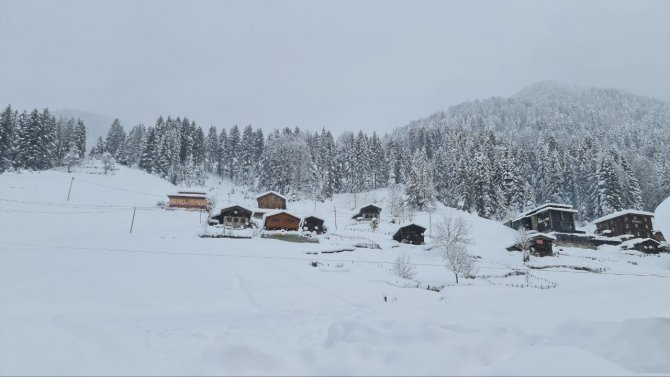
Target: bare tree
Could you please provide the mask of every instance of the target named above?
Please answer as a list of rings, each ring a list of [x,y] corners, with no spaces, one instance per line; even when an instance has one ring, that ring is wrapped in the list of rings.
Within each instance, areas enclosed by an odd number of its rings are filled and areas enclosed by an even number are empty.
[[[516,245],[521,249],[523,258],[523,262],[528,262],[530,259],[530,249],[532,245],[532,238],[529,231],[524,227],[522,226],[518,228],[516,236]]]
[[[447,268],[454,274],[457,285],[459,282],[459,275],[467,278],[475,276],[477,269],[474,259],[467,251],[467,246],[462,244],[456,244],[447,251],[445,251],[444,256]]]
[[[411,265],[411,260],[410,256],[405,253],[401,253],[401,254],[397,256],[394,266],[394,273],[398,276],[402,278],[409,279],[413,279],[416,274],[416,272],[412,264]]]
[[[446,217],[436,225],[434,238],[438,247],[442,249],[446,267],[455,275],[457,285],[460,276],[471,277],[477,273],[474,258],[468,254],[467,248],[472,242],[469,236],[470,227],[462,217]]]
[[[436,245],[446,251],[459,244],[464,245],[470,245],[472,242],[469,237],[470,227],[462,217],[446,217],[436,224],[434,238]]]

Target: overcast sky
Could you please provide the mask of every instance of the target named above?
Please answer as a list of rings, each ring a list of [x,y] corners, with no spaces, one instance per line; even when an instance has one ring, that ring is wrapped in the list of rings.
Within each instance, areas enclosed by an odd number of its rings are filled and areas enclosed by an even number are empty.
[[[621,88],[639,94],[670,100],[670,1],[370,1],[50,1],[0,0],[0,105],[9,104],[18,108],[79,109],[121,118],[125,125],[153,124],[159,114],[185,115],[203,126],[255,125],[268,129],[286,126],[340,130],[371,129],[383,132],[465,100],[496,95],[509,95],[538,80],[555,80],[570,84]]]

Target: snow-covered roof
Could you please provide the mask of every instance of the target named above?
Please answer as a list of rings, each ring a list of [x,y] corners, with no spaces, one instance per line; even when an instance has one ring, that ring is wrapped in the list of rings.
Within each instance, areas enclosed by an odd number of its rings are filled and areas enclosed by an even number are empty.
[[[578,211],[573,209],[571,205],[562,204],[556,203],[546,203],[542,205],[529,210],[522,213],[516,217],[513,221],[517,221],[521,219],[529,216],[535,214],[541,213],[549,210],[553,210],[567,212],[577,213]]]
[[[661,244],[659,242],[653,239],[649,238],[635,238],[621,243],[621,247],[628,248],[644,242],[651,241],[657,244],[657,245]]]
[[[555,236],[545,233],[534,231],[530,231],[527,233],[530,238],[543,238],[551,240],[555,240],[557,239]]]
[[[269,210],[263,213],[263,220],[264,222],[267,217],[270,217],[281,213],[285,213],[289,215],[299,219],[302,221],[302,218],[299,216],[295,214],[285,210]]]
[[[256,199],[258,199],[267,195],[272,194],[273,194],[282,198],[286,200],[287,198],[284,196],[274,191],[268,191],[266,192],[261,194],[256,197]]]
[[[192,193],[179,193],[175,194],[169,194],[166,196],[171,197],[176,197],[191,198],[195,198],[206,199],[206,194]]]
[[[314,218],[322,221],[326,221],[322,218],[314,215],[307,215],[309,216],[305,216],[304,219],[310,218]]]
[[[650,216],[654,217],[654,213],[645,211],[633,210],[628,209],[630,210],[621,210],[605,216],[603,216],[593,221],[593,223],[599,223],[613,219],[622,216],[631,214],[632,215]]]
[[[250,212],[254,212],[250,209],[240,204],[235,204],[226,204],[225,206],[221,205],[217,206],[212,212],[213,213],[220,213],[224,210],[235,207],[239,207]]]

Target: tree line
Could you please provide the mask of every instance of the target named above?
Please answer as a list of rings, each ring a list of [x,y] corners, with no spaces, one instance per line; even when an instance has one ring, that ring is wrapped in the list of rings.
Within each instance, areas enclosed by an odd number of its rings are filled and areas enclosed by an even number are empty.
[[[69,166],[86,155],[86,129],[83,121],[79,119],[61,117],[57,119],[48,109],[17,112],[8,105],[0,114],[0,173],[15,169],[43,170],[58,166]]]
[[[294,199],[305,198],[325,200],[338,193],[359,192],[384,187],[390,188],[392,205],[428,210],[438,202],[489,218],[504,219],[535,205],[550,202],[573,204],[582,220],[590,220],[617,210],[630,208],[652,210],[670,194],[670,104],[611,90],[577,90],[540,86],[529,88],[512,97],[469,102],[411,123],[406,127],[381,136],[374,133],[344,131],[336,138],[330,130],[311,131],[295,128],[276,129],[267,135],[251,126],[224,128],[208,127],[207,132],[188,118],[159,117],[153,126],[136,125],[127,132],[117,119],[113,122],[105,138],[99,137],[90,152],[94,157],[109,153],[121,164],[137,167],[175,183],[190,186],[202,186],[208,174],[230,178],[235,184],[257,190],[275,190]],[[18,114],[9,108],[2,113],[0,127],[0,159],[15,168],[41,169],[62,164],[68,151],[82,152],[81,138],[64,135],[83,135],[83,123],[72,120],[56,120],[45,111]],[[41,145],[36,149],[17,147],[4,148],[7,139],[11,145]]]

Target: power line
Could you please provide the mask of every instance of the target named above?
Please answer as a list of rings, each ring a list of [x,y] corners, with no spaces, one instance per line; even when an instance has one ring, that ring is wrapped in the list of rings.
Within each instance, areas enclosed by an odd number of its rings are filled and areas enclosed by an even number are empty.
[[[132,193],[150,196],[154,197],[159,196],[164,196],[165,194],[166,193],[157,194],[153,193],[149,193],[131,190],[126,189],[97,183],[85,180],[85,179],[78,178],[77,180],[88,184],[106,188],[114,190]]]
[[[17,213],[43,214],[91,214],[108,213],[112,213],[125,212],[129,210],[127,209],[103,210],[97,211],[70,211],[64,212],[42,211],[34,211],[20,210],[12,209],[0,208],[0,211],[6,212]]]
[[[55,249],[65,249],[91,251],[106,252],[142,253],[149,254],[179,255],[194,256],[205,256],[256,259],[267,260],[277,259],[278,260],[286,260],[313,261],[315,258],[308,258],[277,256],[263,256],[215,253],[199,251],[185,252],[159,251],[154,250],[99,248],[49,245],[6,242],[3,243],[7,245],[50,248]],[[541,271],[555,273],[565,273],[588,274],[626,276],[647,277],[670,278],[670,275],[634,273],[614,272],[603,271],[601,272],[596,272],[572,270],[560,270],[538,269],[508,266],[504,267],[479,266],[478,268],[488,270],[501,270],[508,271],[512,270],[535,271]],[[356,263],[379,264],[394,265],[396,262],[344,259],[327,259],[331,262]],[[416,263],[411,263],[416,266],[444,267],[444,264]],[[487,263],[504,265],[500,263],[487,262]]]
[[[15,203],[26,204],[32,204],[44,206],[57,206],[79,208],[118,208],[131,209],[135,208],[142,209],[163,209],[163,207],[153,206],[144,206],[144,207],[108,205],[79,204],[65,203],[48,202],[36,201],[29,201],[0,198],[0,201]]]

